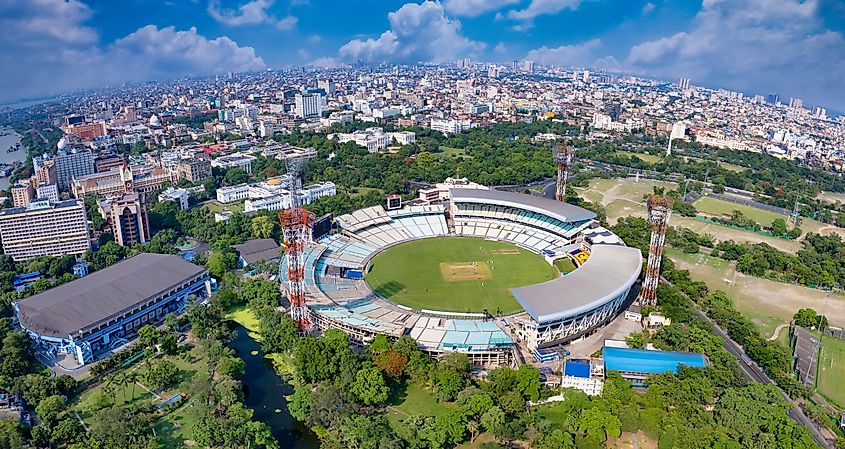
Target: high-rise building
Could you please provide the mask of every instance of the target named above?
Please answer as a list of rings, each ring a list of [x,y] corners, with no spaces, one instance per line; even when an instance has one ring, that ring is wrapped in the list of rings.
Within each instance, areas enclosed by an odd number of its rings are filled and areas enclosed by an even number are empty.
[[[529,60],[525,60],[523,63],[523,71],[530,73],[533,72],[534,68],[534,62]]]
[[[682,90],[686,90],[690,88],[691,86],[691,82],[689,78],[680,78],[679,82],[678,83],[678,87]]]
[[[336,87],[335,82],[331,79],[325,79],[321,80],[318,80],[318,87],[324,90],[327,96],[333,97],[336,91]]]
[[[813,115],[818,118],[822,118],[822,119],[826,118],[826,109],[822,107],[815,107],[814,110]]]
[[[308,119],[313,119],[320,118],[324,109],[324,96],[318,93],[303,93],[301,92],[296,94],[295,99],[295,113],[297,117]]]
[[[776,105],[780,103],[780,98],[778,93],[774,93],[767,95],[767,102],[771,104]]]
[[[803,100],[799,98],[790,98],[789,107],[793,109],[803,109]]]
[[[11,256],[15,261],[24,261],[41,255],[59,256],[70,254],[82,254],[91,247],[88,232],[88,224],[83,201],[75,200],[52,203],[48,200],[39,199],[31,202],[27,208],[12,208],[0,211],[0,235],[4,253]]]
[[[58,180],[57,172],[55,162],[53,159],[33,158],[35,177],[39,184],[57,184]]]
[[[93,174],[95,168],[93,155],[90,150],[72,150],[68,151],[60,151],[54,158],[57,177],[57,183],[60,190],[67,190],[74,178],[86,175]]]
[[[36,198],[41,199],[45,199],[55,203],[59,201],[59,192],[56,184],[51,184],[39,183],[36,188]]]
[[[588,70],[584,70],[583,73],[583,80],[586,84],[587,83],[590,81],[590,71]]]
[[[111,225],[116,242],[122,246],[147,243],[150,238],[149,224],[144,193],[127,193],[121,196],[115,197],[100,203],[103,214],[107,217]]]

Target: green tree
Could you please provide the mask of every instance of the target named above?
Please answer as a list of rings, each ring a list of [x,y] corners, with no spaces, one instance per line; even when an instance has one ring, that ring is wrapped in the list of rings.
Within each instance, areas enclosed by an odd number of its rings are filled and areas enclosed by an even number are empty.
[[[258,239],[263,239],[272,238],[277,235],[279,226],[277,222],[273,220],[269,217],[264,215],[260,215],[253,218],[251,222],[251,227],[252,237]]]
[[[366,405],[371,405],[380,404],[386,401],[388,397],[389,389],[381,372],[378,368],[373,367],[361,369],[356,373],[355,380],[351,386],[350,392],[357,400]]]
[[[163,359],[151,366],[144,379],[155,389],[164,389],[176,383],[179,378],[179,369],[171,360]]]

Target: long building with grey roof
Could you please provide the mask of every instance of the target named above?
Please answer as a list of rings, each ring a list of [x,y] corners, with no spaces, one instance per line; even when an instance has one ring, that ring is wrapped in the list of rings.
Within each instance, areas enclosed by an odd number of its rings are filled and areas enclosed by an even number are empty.
[[[13,304],[19,324],[32,338],[37,348],[51,356],[66,354],[72,356],[79,365],[90,363],[99,355],[124,343],[135,336],[139,328],[148,323],[157,323],[168,313],[181,313],[188,303],[210,294],[210,280],[207,270],[184,260],[180,256],[142,253],[81,278],[19,301]]]

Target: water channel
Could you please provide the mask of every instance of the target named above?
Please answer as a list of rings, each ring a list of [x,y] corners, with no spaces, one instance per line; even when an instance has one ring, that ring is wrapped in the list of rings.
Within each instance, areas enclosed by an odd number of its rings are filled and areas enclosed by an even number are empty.
[[[293,393],[293,387],[278,376],[275,371],[270,360],[265,359],[259,343],[250,337],[247,329],[240,325],[233,325],[234,337],[228,344],[246,364],[245,374],[243,380],[245,395],[245,404],[254,410],[254,420],[267,423],[282,449],[319,449],[319,441],[315,434],[303,424],[290,416],[285,396]],[[252,355],[255,350],[258,355]]]

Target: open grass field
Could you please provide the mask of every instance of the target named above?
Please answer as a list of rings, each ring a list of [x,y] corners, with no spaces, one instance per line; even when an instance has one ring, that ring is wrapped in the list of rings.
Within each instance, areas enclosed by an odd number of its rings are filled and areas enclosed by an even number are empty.
[[[764,226],[769,226],[776,219],[781,218],[786,220],[788,217],[772,212],[726,201],[720,199],[709,197],[703,197],[693,204],[698,211],[711,215],[719,216],[732,214],[734,210],[738,210],[747,217]]]
[[[491,314],[498,310],[504,313],[516,312],[521,308],[510,292],[511,288],[534,284],[558,277],[558,271],[539,256],[509,243],[473,238],[446,238],[417,240],[392,247],[375,256],[371,262],[371,269],[366,275],[366,281],[377,293],[394,302],[416,309],[426,309],[456,312],[480,312],[486,308]]]
[[[788,323],[799,308],[812,308],[827,316],[833,325],[845,326],[845,299],[842,295],[804,287],[745,275],[736,271],[734,263],[702,254],[685,254],[673,248],[666,248],[666,254],[680,268],[689,270],[693,278],[704,281],[711,290],[723,290],[732,298],[738,311],[751,318],[766,337],[771,336],[778,325]]]
[[[845,193],[838,193],[826,191],[823,191],[818,194],[816,198],[822,200],[827,201],[833,203],[839,202],[841,203],[845,203]]]
[[[442,151],[445,156],[449,157],[456,156],[460,156],[472,159],[472,156],[468,155],[466,149],[450,147],[446,146],[440,146],[440,150]]]
[[[384,191],[380,189],[360,186],[355,187],[351,188],[349,192],[349,196],[353,198],[365,195],[371,192],[377,192],[383,195]]]
[[[845,376],[845,341],[828,336],[821,336],[821,349],[818,367],[817,380],[817,389],[824,396],[835,403],[840,408],[845,407],[845,382],[842,381]]]
[[[639,153],[632,152],[626,151],[617,151],[616,154],[619,155],[623,155],[631,157],[631,156],[636,157],[647,163],[652,164],[662,161],[662,157],[655,155]]]
[[[576,267],[573,261],[569,257],[565,257],[554,261],[554,265],[560,272],[565,274],[574,271]]]

